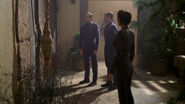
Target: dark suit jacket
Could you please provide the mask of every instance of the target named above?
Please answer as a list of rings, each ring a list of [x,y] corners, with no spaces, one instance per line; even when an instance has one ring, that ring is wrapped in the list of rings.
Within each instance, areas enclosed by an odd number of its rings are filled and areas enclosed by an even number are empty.
[[[94,50],[98,50],[99,40],[100,36],[99,27],[96,23],[92,22],[91,23],[87,23],[81,26],[80,33],[80,44],[79,48],[85,50],[83,51]]]

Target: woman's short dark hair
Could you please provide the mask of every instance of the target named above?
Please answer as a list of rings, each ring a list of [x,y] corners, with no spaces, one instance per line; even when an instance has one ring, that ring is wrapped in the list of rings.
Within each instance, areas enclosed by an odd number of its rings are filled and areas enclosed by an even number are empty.
[[[127,11],[120,10],[117,15],[118,19],[122,25],[129,25],[131,21],[132,17],[131,13]]]

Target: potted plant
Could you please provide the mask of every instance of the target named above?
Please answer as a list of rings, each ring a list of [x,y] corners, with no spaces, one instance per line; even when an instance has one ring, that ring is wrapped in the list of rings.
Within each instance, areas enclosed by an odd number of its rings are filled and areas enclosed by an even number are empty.
[[[144,37],[143,42],[143,53],[146,58],[147,59],[152,63],[150,64],[151,68],[150,68],[153,75],[155,75],[162,76],[166,74],[168,70],[168,68],[173,62],[174,55],[174,51],[172,51],[171,44],[173,44],[173,41],[176,39],[177,35],[176,31],[171,31],[170,31],[173,27],[174,29],[175,30],[177,28],[177,24],[173,22],[172,23],[173,19],[172,20],[171,16],[167,17],[168,18],[164,21],[163,22],[162,15],[161,17],[159,13],[159,16],[154,19],[149,21],[148,24],[151,26],[147,29],[148,31],[142,36]]]
[[[80,52],[78,48],[71,48],[71,51],[70,49],[69,55],[72,60],[72,64],[74,69],[79,70],[83,70],[84,69],[83,66],[84,65],[83,62],[83,58],[84,57],[80,56]]]
[[[143,40],[142,39],[143,48],[144,52],[142,52],[146,58],[147,60],[151,61],[151,67],[153,74],[162,75],[164,74],[167,68],[165,68],[171,64],[167,65],[167,63],[172,63],[175,52],[173,48],[174,42],[179,36],[178,31],[179,26],[180,28],[180,24],[184,24],[185,20],[184,5],[182,5],[184,1],[180,0],[179,1],[173,0],[166,2],[168,0],[161,0],[149,1],[143,0],[145,1],[140,0],[136,0],[135,3],[138,8],[139,15],[138,22],[134,22],[134,26],[138,28],[140,34],[147,34],[142,36]],[[181,42],[179,46],[183,46],[183,42]],[[179,48],[177,49],[181,50],[183,49]],[[151,12],[145,12],[147,11],[145,10],[149,11]],[[182,37],[181,40],[183,40]],[[177,45],[174,46],[177,47]]]
[[[72,61],[72,65],[74,69],[82,71],[80,70],[84,70],[84,66],[83,68],[84,65],[83,58],[84,57],[80,56],[80,50],[78,48],[80,36],[80,33],[76,33],[74,37],[74,47],[70,49],[69,54],[69,56]]]
[[[173,61],[174,53],[171,48],[170,46],[173,42],[173,40],[176,35],[177,34],[171,35],[171,32],[167,31],[170,29],[166,27],[166,23],[167,25],[168,21],[162,21],[161,16],[159,16],[159,17],[152,20],[148,21],[145,23],[144,23],[140,21],[133,21],[131,25],[131,28],[135,28],[135,27],[139,28],[140,32],[142,36],[142,59],[143,63],[147,63],[148,64],[143,64],[140,61],[141,65],[144,65],[148,68],[150,68],[149,72],[150,70],[154,76],[155,75],[161,76],[165,75],[168,70],[169,63],[172,63]],[[176,26],[176,24],[175,24],[171,26]]]
[[[148,61],[150,61],[151,65],[150,63],[150,68],[153,75],[155,75],[162,76],[166,74],[168,70],[168,66],[171,60],[173,60],[173,53],[170,48],[168,48],[167,44],[165,44],[161,39],[160,41],[160,37],[157,37],[156,39],[151,36],[152,37],[147,37],[150,39],[146,40],[145,39],[144,49],[143,51],[144,55]],[[162,39],[162,36],[161,37]]]
[[[80,34],[78,31],[74,36],[74,47],[78,48],[79,46]]]

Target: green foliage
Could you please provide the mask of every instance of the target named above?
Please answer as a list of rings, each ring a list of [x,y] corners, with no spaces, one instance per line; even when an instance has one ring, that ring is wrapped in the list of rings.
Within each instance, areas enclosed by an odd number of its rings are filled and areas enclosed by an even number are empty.
[[[183,89],[180,93],[177,98],[178,101],[184,101],[185,104],[185,89]]]
[[[184,89],[180,91],[179,95],[175,98],[170,99],[170,101],[166,104],[184,104],[185,102],[185,89]]]
[[[23,94],[24,104],[74,104],[76,101],[76,99],[70,99],[69,95],[67,95],[70,91],[69,87],[68,87],[71,80],[72,80],[65,71],[60,74],[60,76],[54,76],[58,74],[59,73],[55,70],[53,70],[54,69],[48,67],[47,71],[51,70],[50,71],[52,70],[52,74],[51,72],[44,74],[47,74],[45,78],[42,73],[38,76],[43,76],[43,77],[39,82],[34,84],[34,87],[31,85],[33,81],[34,83],[33,74],[33,70],[27,69],[25,69],[24,76],[22,76],[22,81],[24,86],[23,86],[21,90]]]
[[[74,37],[75,40],[79,40],[80,36],[80,34],[81,33],[77,32]]]
[[[0,104],[14,104],[13,100],[18,102],[15,103],[22,104],[20,103],[29,104],[76,104],[77,100],[77,98],[73,97],[72,99],[69,95],[69,94],[71,90],[69,83],[71,83],[72,77],[73,76],[67,76],[69,75],[65,72],[62,72],[59,77],[57,74],[59,73],[55,70],[51,69],[48,70],[52,70],[52,76],[50,72],[45,80],[43,77],[39,83],[35,83],[35,81],[38,82],[38,80],[36,80],[32,77],[36,74],[32,71],[35,69],[29,69],[31,68],[25,69],[24,68],[24,72],[20,75],[21,78],[20,83],[22,83],[18,91],[14,97],[16,98],[14,100],[12,96],[10,96],[10,92],[12,88],[12,84],[11,83],[7,83],[7,80],[12,80],[12,75],[9,74],[2,71],[1,66],[0,69]],[[42,76],[44,75],[42,74],[38,74],[38,73],[35,75]],[[56,75],[58,76],[53,76]]]
[[[80,55],[80,50],[78,48],[80,36],[80,33],[78,32],[74,35],[74,39],[76,43],[75,43],[73,48],[70,49],[69,53],[69,57],[73,59],[80,59],[83,57],[81,56]]]
[[[164,42],[167,42],[162,40],[163,38],[163,36],[155,38],[154,38],[151,36],[145,36],[144,45],[143,44],[144,49],[143,50],[143,54],[148,58],[154,61],[167,61],[171,59],[173,55],[173,53],[171,49],[167,47],[167,43]]]
[[[172,59],[173,55],[173,52],[169,47],[178,36],[177,28],[181,26],[180,21],[183,22],[185,22],[185,10],[184,3],[185,5],[185,0],[150,0],[152,1],[144,0],[135,0],[135,5],[138,9],[139,12],[143,11],[141,10],[150,11],[150,13],[147,13],[148,17],[146,15],[147,19],[144,21],[134,21],[131,24],[132,29],[137,27],[141,34],[143,34],[143,54],[147,57],[153,60],[155,60],[166,61]]]
[[[185,0],[148,0],[150,1],[146,0],[135,0],[135,5],[138,9],[138,11],[140,11],[147,8],[150,9],[152,9],[151,16],[150,14],[150,19],[156,18],[156,17],[160,15],[162,18],[162,20],[166,20],[166,17],[170,16],[174,16],[175,17],[174,19],[178,24],[180,21],[180,20],[184,22],[185,22]]]
[[[69,54],[69,56],[73,59],[78,59],[82,58],[80,55],[80,50],[77,48],[71,48]]]
[[[165,25],[164,21],[163,20],[162,22],[160,17],[157,18],[146,22],[146,24],[137,23],[138,27],[139,25],[143,35],[143,54],[148,58],[154,61],[167,61],[172,59],[173,54],[172,50],[168,47],[171,42],[173,42],[173,38],[174,39],[171,34],[167,33]]]

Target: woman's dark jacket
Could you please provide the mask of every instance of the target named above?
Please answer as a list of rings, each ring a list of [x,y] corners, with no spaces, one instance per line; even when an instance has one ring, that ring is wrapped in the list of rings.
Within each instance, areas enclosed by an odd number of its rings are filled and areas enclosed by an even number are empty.
[[[123,28],[123,29],[119,31],[115,38],[115,39],[113,43],[113,45],[116,51],[116,55],[114,61],[114,62],[111,69],[111,73],[117,72],[118,76],[121,75],[122,77],[126,77],[126,76],[131,74],[133,71],[132,64],[133,58],[134,60],[135,50],[135,37],[134,33],[127,28]]]

